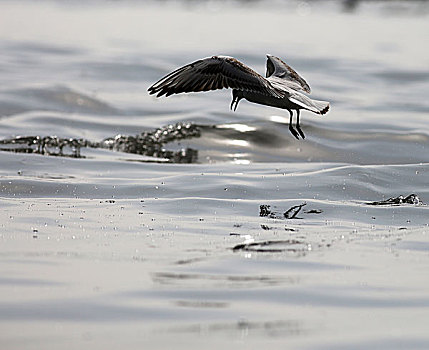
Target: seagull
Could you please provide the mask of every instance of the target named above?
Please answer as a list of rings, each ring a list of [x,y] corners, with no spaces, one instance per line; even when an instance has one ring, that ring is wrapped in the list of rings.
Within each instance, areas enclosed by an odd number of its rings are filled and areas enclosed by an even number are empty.
[[[320,115],[326,114],[330,107],[329,102],[311,99],[300,91],[311,93],[310,86],[296,71],[279,58],[268,54],[266,65],[266,77],[264,77],[236,59],[228,56],[214,56],[201,59],[177,69],[162,78],[148,89],[149,94],[157,94],[156,97],[167,96],[174,94],[216,90],[226,88],[232,88],[232,100],[230,109],[235,111],[241,99],[245,99],[250,102],[288,110],[290,115],[289,128],[292,135],[297,139],[306,138],[300,126],[300,110],[304,109]],[[293,128],[293,110],[296,110],[296,126]]]

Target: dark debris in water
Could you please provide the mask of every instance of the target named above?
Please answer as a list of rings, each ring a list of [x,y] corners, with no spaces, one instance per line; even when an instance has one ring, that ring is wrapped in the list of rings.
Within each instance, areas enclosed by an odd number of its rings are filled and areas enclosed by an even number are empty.
[[[4,151],[22,153],[32,153],[51,156],[55,156],[79,158],[85,158],[80,154],[81,149],[85,147],[110,149],[117,151],[167,159],[173,163],[193,163],[197,161],[198,157],[198,151],[190,148],[181,149],[177,151],[172,151],[165,148],[166,143],[175,142],[189,138],[200,137],[200,129],[197,125],[190,123],[178,123],[169,125],[134,136],[119,135],[107,138],[99,142],[94,142],[80,138],[62,138],[55,136],[19,136],[12,138],[0,140],[0,151]]]
[[[307,246],[303,241],[296,240],[290,239],[292,240],[272,240],[259,242],[245,243],[240,244],[236,245],[231,249],[234,251],[240,251],[263,252],[268,253],[291,252],[296,252],[301,251],[308,250]]]
[[[256,242],[244,242],[236,245],[231,248],[233,252],[240,252],[238,251],[261,253],[289,253],[298,254],[299,256],[303,256],[316,249],[330,248],[332,246],[332,242],[327,242],[323,239],[322,242],[309,242],[306,237],[301,235],[301,236],[291,239],[267,240]]]
[[[272,206],[263,204],[264,205],[260,205],[260,211],[259,216],[261,217],[265,217],[276,218],[276,214],[275,214],[271,211],[271,207]]]
[[[368,203],[368,205],[378,206],[389,205],[402,205],[406,204],[417,205],[424,205],[424,204],[419,197],[415,194],[411,194],[406,197],[402,196],[404,195],[400,195],[397,197],[392,197],[385,200],[372,202]]]
[[[279,320],[259,322],[252,322],[245,319],[241,319],[235,322],[221,323],[189,324],[184,326],[180,325],[169,329],[170,332],[174,332],[182,334],[186,333],[197,334],[199,337],[202,333],[207,334],[222,334],[222,336],[231,332],[250,332],[263,331],[271,337],[283,337],[287,335],[300,335],[309,333],[309,331],[303,327],[300,321],[290,320]]]
[[[83,158],[80,153],[81,147],[95,147],[97,145],[87,140],[74,138],[60,138],[56,136],[47,136],[43,137],[39,136],[18,136],[14,138],[0,140],[0,150],[19,153],[33,153],[52,156],[57,156],[79,158]]]
[[[264,276],[256,275],[258,276],[238,275],[227,275],[219,274],[221,275],[209,274],[187,273],[161,272],[157,272],[152,275],[152,279],[155,283],[162,284],[168,284],[177,283],[183,284],[184,281],[218,281],[237,284],[249,283],[257,283],[273,285],[285,281],[278,278],[279,277]],[[287,282],[294,283],[295,281],[291,278]]]
[[[319,209],[310,209],[312,210],[304,211],[304,213],[309,214],[319,214],[323,213],[323,210]]]
[[[276,209],[275,206],[273,210],[270,205],[264,204],[260,205],[260,209],[259,216],[262,217],[268,217],[274,219],[300,219],[298,215],[303,207],[308,204],[304,202],[304,203],[290,207],[290,208],[283,212]],[[318,209],[310,209],[312,210],[303,211],[303,213],[308,214],[319,214],[323,212],[322,210]]]
[[[298,213],[301,211],[302,207],[306,206],[308,204],[306,203],[302,203],[304,204],[294,206],[289,209],[284,213],[284,217],[287,219],[292,219],[297,218]]]
[[[168,159],[174,163],[193,163],[197,161],[198,157],[198,151],[190,148],[182,149],[178,151],[172,151],[165,149],[164,145],[170,142],[176,142],[185,139],[200,137],[200,129],[197,125],[190,123],[178,123],[159,128],[153,131],[144,132],[139,135],[131,136],[118,135],[114,137],[104,139],[101,143],[100,147],[123,152]]]

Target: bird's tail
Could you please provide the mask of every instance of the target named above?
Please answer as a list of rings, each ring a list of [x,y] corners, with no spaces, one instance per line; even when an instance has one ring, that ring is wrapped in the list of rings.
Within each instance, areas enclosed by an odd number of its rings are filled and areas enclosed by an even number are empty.
[[[316,100],[312,100],[312,103],[317,111],[316,113],[323,115],[327,113],[329,111],[330,107],[330,106],[329,102]]]
[[[329,102],[325,101],[314,100],[302,94],[298,93],[295,93],[289,97],[290,100],[295,103],[307,110],[311,111],[317,114],[323,115],[327,113],[329,110],[330,106]]]

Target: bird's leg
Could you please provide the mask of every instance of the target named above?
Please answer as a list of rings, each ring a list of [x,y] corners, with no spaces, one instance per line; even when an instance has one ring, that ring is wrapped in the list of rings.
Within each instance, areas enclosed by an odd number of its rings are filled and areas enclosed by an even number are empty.
[[[233,95],[233,99],[230,106],[230,109],[233,110],[233,107],[234,103],[237,103],[237,96],[234,96],[234,93]],[[234,112],[237,107],[237,104],[235,108],[234,107]]]
[[[297,111],[297,117],[296,128],[300,135],[301,135],[302,139],[305,139],[305,136],[300,126],[300,111],[299,109],[295,110]]]
[[[293,111],[291,110],[289,110],[290,116],[289,129],[291,133],[295,138],[299,140],[299,136],[297,132],[293,127]]]
[[[241,92],[238,91],[240,90],[233,89],[232,91],[232,95],[233,99],[230,106],[230,109],[236,111],[238,104],[243,97]],[[235,107],[234,105],[235,102]]]
[[[236,99],[235,108],[234,106],[234,110],[235,112],[238,106],[238,104],[242,98],[241,97],[237,97]]]

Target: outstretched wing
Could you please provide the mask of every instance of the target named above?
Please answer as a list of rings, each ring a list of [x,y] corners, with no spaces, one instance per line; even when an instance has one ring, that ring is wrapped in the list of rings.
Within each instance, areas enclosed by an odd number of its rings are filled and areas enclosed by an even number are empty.
[[[256,92],[261,94],[278,98],[282,98],[285,93],[274,88],[269,81],[253,70],[237,60],[231,57],[223,56],[215,56],[202,59],[184,66],[170,73],[151,86],[148,90],[150,94],[157,94],[157,97],[181,93],[206,91],[229,88],[246,91]]]
[[[270,79],[267,80],[283,80],[285,84],[295,90],[302,90],[308,93],[312,92],[311,91],[310,87],[304,79],[292,68],[284,62],[279,58],[271,55],[267,55],[266,77]]]

